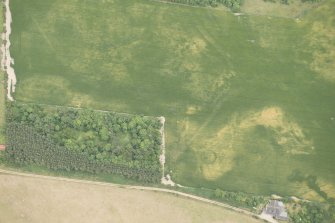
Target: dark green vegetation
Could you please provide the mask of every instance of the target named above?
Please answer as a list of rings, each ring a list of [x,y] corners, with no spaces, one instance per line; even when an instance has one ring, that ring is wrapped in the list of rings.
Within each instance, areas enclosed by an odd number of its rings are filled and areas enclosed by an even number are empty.
[[[291,201],[286,202],[288,206],[288,210],[290,218],[290,222],[295,223],[326,223],[335,222],[335,206],[333,203],[332,205],[326,204],[322,204],[314,202],[307,202],[301,201],[297,202]]]
[[[307,175],[305,175],[299,171],[293,171],[292,175],[288,178],[292,181],[294,181],[299,183],[303,183],[305,184],[321,197],[325,201],[327,201],[335,204],[335,198],[327,196],[329,195],[324,191],[322,189],[318,181],[317,180],[317,176]]]
[[[184,4],[195,6],[206,6],[217,7],[220,5],[226,6],[234,11],[238,11],[239,10],[242,3],[242,0],[162,0],[162,1],[175,3]]]
[[[271,3],[279,2],[279,3],[288,5],[292,2],[295,1],[308,2],[317,3],[315,2],[320,2],[320,0],[263,0],[266,2],[273,2]]]
[[[213,197],[214,199],[228,203],[232,205],[249,209],[251,211],[255,211],[259,213],[261,212],[261,211],[267,203],[268,201],[269,200],[262,196],[255,196],[248,194],[247,194],[240,192],[231,192],[225,191],[218,189],[216,189]]]
[[[79,110],[67,108],[53,108],[13,103],[9,105],[7,113],[7,145],[6,154],[8,159],[19,164],[33,164],[47,167],[53,170],[64,170],[71,171],[76,170],[83,171],[87,171],[91,173],[102,172],[119,174],[129,178],[137,179],[147,182],[158,182],[161,176],[159,160],[161,137],[159,130],[161,126],[159,119],[120,114],[87,110]]]
[[[215,189],[222,188],[228,191],[241,191],[256,194],[272,194],[302,196],[311,199],[323,199],[304,181],[297,181],[289,177],[298,170],[305,176],[315,176],[320,189],[330,197],[334,197],[335,191],[334,167],[335,149],[334,133],[335,129],[334,78],[329,60],[331,55],[333,24],[331,19],[334,1],[325,2],[321,11],[315,10],[301,20],[255,16],[235,16],[227,12],[205,8],[183,7],[144,0],[85,1],[49,0],[10,0],[13,15],[12,52],[18,77],[17,91],[15,97],[18,101],[58,105],[77,106],[98,109],[166,117],[167,169],[172,171],[172,179],[182,185]]]

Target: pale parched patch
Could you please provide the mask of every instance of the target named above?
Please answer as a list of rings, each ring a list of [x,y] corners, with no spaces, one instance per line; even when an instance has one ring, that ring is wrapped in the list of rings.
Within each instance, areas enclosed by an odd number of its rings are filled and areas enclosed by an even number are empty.
[[[335,17],[334,11],[335,3],[334,1],[321,1],[318,7],[312,10],[306,17],[304,21],[305,26],[309,28],[309,34],[305,38],[309,44],[309,49],[313,56],[312,62],[310,65],[311,69],[315,71],[323,78],[329,81],[335,82],[335,64],[334,60],[335,56],[335,25],[334,21]]]
[[[91,96],[83,94],[84,93],[75,93],[70,96],[72,96],[71,105],[75,106],[76,107],[87,107],[93,102],[94,102],[93,98]]]
[[[312,141],[307,139],[301,127],[296,123],[288,118],[284,111],[279,107],[267,107],[257,111],[252,111],[248,112],[243,115],[236,114],[231,117],[231,121],[225,125],[214,134],[200,134],[195,141],[191,141],[188,146],[194,150],[198,156],[198,161],[203,177],[209,180],[215,180],[227,173],[235,167],[235,159],[237,155],[245,150],[245,144],[242,143],[251,130],[257,126],[262,126],[270,130],[273,137],[281,148],[278,152],[289,155],[305,154],[306,155],[312,153],[314,149]],[[198,131],[199,127],[194,123],[187,121],[178,123],[183,129],[184,135],[182,136],[185,140]],[[259,160],[263,158],[256,154],[255,159]]]
[[[297,194],[300,197],[307,200],[311,200],[320,202],[324,202],[324,198],[321,197],[316,191],[312,189],[308,186],[307,182],[298,182],[297,185],[298,188],[299,186],[299,190]]]
[[[335,28],[330,25],[326,25],[320,22],[314,22],[312,26],[312,30],[309,36],[310,46],[315,49],[313,53],[313,61],[310,66],[312,70],[316,71],[318,73],[324,78],[331,81],[335,81],[335,72],[334,74],[335,66]]]
[[[195,97],[205,101],[210,100],[212,99],[219,90],[227,91],[230,89],[230,85],[229,80],[233,77],[235,76],[235,72],[231,71],[223,71],[221,74],[217,75],[207,75],[203,72],[197,72],[191,73],[190,78],[189,76],[189,81],[185,86],[186,89]]]
[[[151,5],[140,3],[134,3],[133,5],[128,7],[127,10],[127,15],[137,18],[142,18],[144,16],[151,16],[151,13],[155,13],[151,11],[154,9],[150,6]]]
[[[232,170],[235,164],[234,158],[236,157],[237,153],[241,148],[239,148],[240,144],[235,141],[240,138],[238,136],[239,134],[235,127],[233,121],[230,125],[225,127],[218,132],[216,136],[208,140],[204,143],[204,147],[205,153],[214,153],[211,151],[215,151],[215,159],[207,161],[213,161],[211,162],[203,162],[201,167],[203,176],[208,180],[215,180],[231,170]],[[206,155],[203,155],[201,159],[206,158]]]
[[[25,89],[29,89],[29,96],[26,92],[21,95],[20,96],[21,100],[27,97],[30,98],[37,98],[44,97],[44,95],[46,95],[50,94],[50,92],[62,94],[63,95],[67,93],[68,83],[65,79],[59,76],[49,75],[35,75],[37,76],[32,75],[31,77],[21,83],[21,88]]]
[[[200,111],[201,111],[201,107],[199,106],[188,106],[186,112],[187,115],[193,115]]]
[[[240,123],[241,128],[250,128],[259,125],[269,128],[275,132],[274,136],[278,144],[281,145],[285,152],[293,155],[296,154],[310,154],[314,149],[312,141],[307,139],[304,134],[300,126],[296,123],[289,120],[288,119],[282,109],[278,107],[270,107],[268,108],[264,108],[262,111],[252,114]]]
[[[121,82],[126,80],[129,76],[129,74],[127,68],[122,64],[106,63],[101,66],[102,70],[106,70],[106,72],[110,73],[110,75],[113,79],[113,80]]]
[[[206,45],[207,45],[204,39],[197,37],[190,37],[189,36],[190,40],[182,41],[181,40],[179,44],[177,44],[177,51],[180,52],[180,55],[185,55],[185,54],[189,56],[196,56],[201,54],[206,49]],[[183,36],[183,38],[188,38],[184,36]]]
[[[321,196],[317,191],[309,186],[307,181],[305,180],[301,182],[296,182],[296,187],[299,188],[297,195],[302,198],[308,200],[323,202],[325,201],[325,197]],[[320,190],[326,194],[328,198],[335,198],[335,187],[333,183],[332,183],[328,180],[324,178],[319,178],[319,176],[316,182],[316,183]]]
[[[200,54],[206,47],[206,43],[203,39],[199,38],[194,38],[191,42],[187,43],[190,45],[188,46],[192,54],[195,55]]]
[[[321,190],[327,194],[328,198],[332,198],[335,199],[335,187],[334,183],[329,182],[329,180],[325,179],[319,179],[318,182]]]
[[[86,73],[89,69],[97,60],[101,60],[102,58],[101,54],[97,51],[92,49],[85,48],[87,49],[83,49],[73,50],[72,54],[73,53],[75,53],[77,56],[74,60],[70,62],[70,66],[73,71],[82,73]]]

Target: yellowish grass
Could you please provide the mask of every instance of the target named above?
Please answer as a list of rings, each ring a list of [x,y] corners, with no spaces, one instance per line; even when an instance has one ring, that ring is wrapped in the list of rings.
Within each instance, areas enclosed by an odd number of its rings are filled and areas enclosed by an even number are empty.
[[[329,198],[331,198],[335,199],[335,188],[334,184],[330,183],[329,180],[325,179],[322,179],[318,180],[318,182],[319,185],[321,190],[325,192]]]
[[[301,16],[304,12],[310,9],[313,5],[308,3],[303,3],[302,1],[298,0],[290,1],[290,5],[281,4],[278,2],[274,3],[270,2],[266,2],[263,0],[245,0],[244,3],[241,8],[241,11],[248,14],[263,15],[279,17],[285,17],[292,18]]]
[[[335,27],[330,24],[322,22],[314,22],[312,26],[312,30],[309,36],[310,46],[317,49],[313,54],[313,61],[311,64],[311,69],[315,70],[318,73],[324,78],[331,81],[335,81],[335,72],[334,74],[335,66],[334,60],[335,56],[335,44],[334,40],[335,34]]]
[[[206,71],[199,70],[193,73],[194,69],[190,69],[190,71],[192,71],[189,82],[186,86],[185,88],[195,97],[202,100],[209,101],[207,100],[212,100],[214,96],[213,93],[221,91],[228,90],[230,86],[228,82],[229,82],[229,79],[233,78],[236,74],[232,71],[224,71],[221,73],[217,75],[211,75],[213,76],[206,75]],[[195,68],[198,66],[196,65],[190,68]]]
[[[312,153],[314,149],[312,141],[307,139],[300,126],[288,117],[280,107],[266,107],[257,111],[250,111],[243,114],[237,114],[230,118],[230,122],[226,124],[220,129],[213,133],[203,132],[200,127],[195,123],[191,122],[187,119],[178,122],[179,128],[182,135],[181,137],[188,147],[192,149],[197,155],[197,161],[200,165],[201,175],[208,180],[216,180],[234,168],[235,164],[235,159],[238,154],[243,152],[246,148],[244,143],[246,138],[256,126],[262,126],[270,131],[273,137],[282,148],[281,152],[290,156],[298,154],[303,154],[307,155]],[[262,158],[259,154],[255,154],[253,160],[261,160]],[[195,108],[189,106],[189,113],[194,112]],[[196,139],[194,142],[192,139]]]
[[[201,107],[199,106],[188,106],[186,112],[187,115],[193,115],[200,111],[201,111]]]

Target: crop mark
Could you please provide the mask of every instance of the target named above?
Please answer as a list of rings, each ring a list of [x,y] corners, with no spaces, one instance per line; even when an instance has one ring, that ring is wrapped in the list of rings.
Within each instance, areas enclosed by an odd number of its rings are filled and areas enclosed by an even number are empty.
[[[282,109],[278,107],[266,107],[257,111],[250,111],[243,114],[235,114],[231,117],[231,121],[226,124],[213,135],[204,134],[204,129],[215,117],[220,105],[218,105],[202,125],[198,127],[191,123],[193,127],[185,129],[187,132],[184,138],[191,135],[193,136],[188,140],[188,146],[197,152],[201,170],[203,177],[209,180],[215,180],[234,168],[236,155],[247,149],[244,143],[251,131],[258,126],[262,126],[268,130],[277,143],[283,149],[279,150],[273,150],[273,152],[290,155],[307,155],[312,153],[314,149],[312,141],[306,138],[300,126],[293,121],[288,119]],[[256,154],[257,161],[263,158]]]
[[[40,32],[47,43],[52,50],[55,51],[55,48],[46,34],[45,31],[44,31],[36,20],[35,18],[31,17],[32,20],[37,28],[38,28],[39,32]]]

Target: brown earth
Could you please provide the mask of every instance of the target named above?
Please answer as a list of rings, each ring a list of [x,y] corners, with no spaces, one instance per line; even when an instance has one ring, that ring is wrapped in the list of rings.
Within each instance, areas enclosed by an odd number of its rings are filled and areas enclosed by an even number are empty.
[[[185,223],[190,222],[221,222],[226,223],[243,222],[248,223],[260,221],[247,216],[215,206],[196,201],[158,192],[144,191],[112,187],[101,185],[95,185],[77,182],[64,182],[55,180],[34,178],[23,176],[17,176],[6,174],[0,174],[0,222],[9,222],[13,223],[24,222],[24,223],[35,222],[100,222],[172,222],[176,223],[181,222]]]

